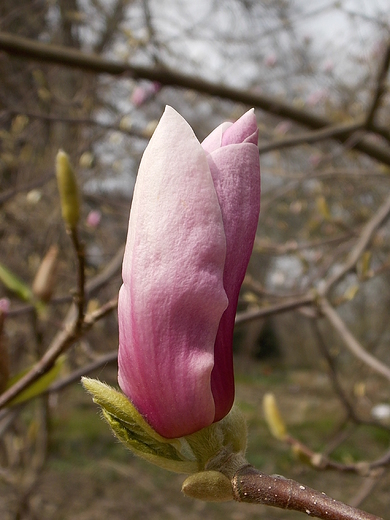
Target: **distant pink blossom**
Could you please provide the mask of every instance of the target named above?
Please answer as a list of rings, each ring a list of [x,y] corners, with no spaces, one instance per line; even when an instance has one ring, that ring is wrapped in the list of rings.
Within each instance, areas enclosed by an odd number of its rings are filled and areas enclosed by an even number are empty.
[[[287,120],[283,120],[285,121],[282,121],[276,126],[274,130],[275,134],[280,135],[284,135],[289,131],[291,130],[292,126],[292,122]]]
[[[309,156],[309,162],[312,167],[317,167],[320,163],[322,159],[322,154],[318,153],[314,153]]]
[[[334,64],[333,60],[329,58],[324,62],[323,67],[324,72],[328,73],[332,72],[334,68]]]
[[[321,102],[325,101],[328,98],[329,94],[327,89],[320,89],[313,92],[308,96],[306,101],[307,105],[312,107],[315,106]]]
[[[131,101],[134,106],[139,107],[143,105],[147,101],[153,97],[163,86],[158,82],[150,82],[141,85],[137,85],[133,91],[131,97]]]
[[[274,53],[272,53],[265,57],[265,58],[264,62],[267,67],[271,68],[275,66],[277,62],[277,55]]]
[[[91,210],[88,215],[86,221],[88,226],[92,228],[97,228],[99,225],[101,221],[102,215],[100,211],[98,210]]]
[[[2,315],[7,315],[9,311],[11,303],[9,299],[5,297],[1,298],[0,299],[0,313],[4,314]]]

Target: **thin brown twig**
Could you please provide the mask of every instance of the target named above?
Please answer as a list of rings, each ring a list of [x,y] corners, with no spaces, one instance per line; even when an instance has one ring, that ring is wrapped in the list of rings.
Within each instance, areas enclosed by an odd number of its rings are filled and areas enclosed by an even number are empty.
[[[85,253],[84,244],[79,240],[78,231],[76,227],[69,229],[69,233],[76,253],[77,259],[77,270],[78,274],[77,283],[77,291],[75,297],[75,301],[77,308],[76,333],[80,333],[83,324],[84,318],[85,292]]]
[[[260,253],[266,253],[276,255],[282,255],[304,250],[309,249],[314,249],[323,247],[344,241],[351,238],[354,234],[352,233],[346,233],[340,234],[334,237],[303,242],[298,242],[294,240],[290,240],[282,244],[259,239],[255,239],[255,250]]]
[[[85,316],[80,326],[78,319],[79,315],[76,303],[73,303],[64,321],[64,326],[62,330],[57,333],[49,348],[39,361],[32,367],[30,371],[0,396],[0,409],[6,405],[26,388],[49,370],[61,354],[65,352],[72,344],[96,323],[100,319],[117,307],[117,299],[115,298],[104,305],[96,311]]]
[[[3,204],[16,195],[21,192],[28,191],[35,189],[42,186],[48,182],[54,177],[54,173],[50,172],[35,180],[25,184],[23,184],[18,187],[6,190],[0,194],[0,205]]]
[[[334,308],[330,304],[326,298],[322,298],[319,302],[319,307],[322,313],[328,320],[331,325],[338,333],[347,347],[352,353],[356,357],[376,372],[384,376],[390,382],[390,368],[366,351],[349,330]]]
[[[131,128],[127,128],[118,124],[110,124],[104,123],[88,118],[76,118],[67,116],[52,114],[45,114],[21,109],[9,109],[2,111],[11,114],[22,114],[32,119],[40,119],[55,122],[65,122],[80,125],[93,126],[97,126],[107,131],[111,130],[126,134],[132,137],[136,137],[140,139],[147,139],[147,136],[142,131]]]
[[[376,112],[380,106],[383,97],[386,91],[386,79],[388,72],[390,64],[390,40],[387,44],[386,48],[381,65],[378,72],[375,89],[372,98],[371,102],[367,111],[366,119],[364,124],[369,129],[374,120]]]
[[[271,315],[290,311],[297,308],[305,306],[312,305],[315,301],[315,297],[312,295],[307,295],[300,298],[267,307],[256,309],[252,309],[247,311],[241,312],[236,315],[235,324],[237,325],[245,323],[261,318]]]
[[[353,420],[354,422],[359,423],[360,421],[352,404],[346,394],[339,380],[334,360],[330,354],[319,327],[318,320],[310,320],[311,327],[319,349],[322,355],[325,359],[329,368],[328,373],[334,389],[346,411],[349,419]]]
[[[352,122],[354,123],[331,124],[324,128],[301,134],[296,135],[282,139],[278,139],[267,143],[259,144],[259,151],[261,155],[277,150],[313,143],[327,139],[333,139],[346,134],[347,133],[352,133],[362,129],[364,126],[363,122]]]
[[[88,298],[99,290],[103,286],[110,281],[112,277],[118,274],[122,263],[124,248],[124,246],[120,246],[115,254],[110,261],[101,272],[88,281],[85,286],[85,293]],[[24,305],[15,309],[11,309],[8,313],[8,317],[12,317],[31,312],[34,308],[34,305]],[[59,304],[68,303],[73,300],[72,296],[60,296],[62,297],[53,298],[50,302],[50,304]]]
[[[357,241],[352,249],[343,265],[333,274],[328,278],[322,286],[319,291],[321,295],[325,296],[334,284],[343,278],[347,273],[353,269],[362,254],[372,239],[374,234],[378,229],[390,215],[390,194],[384,202],[373,216],[364,226]]]
[[[116,349],[114,352],[110,352],[104,355],[100,356],[94,361],[74,371],[65,378],[57,381],[50,386],[45,392],[50,394],[59,392],[71,384],[75,382],[80,382],[80,378],[110,364],[117,362],[118,353]]]
[[[365,478],[360,488],[353,498],[349,500],[349,504],[353,507],[360,507],[361,503],[370,495],[374,488],[378,483],[378,482],[383,475],[385,470],[382,468],[378,473],[378,475],[373,476]]]
[[[314,335],[317,341],[317,344],[322,355],[325,359],[329,368],[329,375],[334,389],[345,409],[347,413],[347,418],[357,424],[362,424],[379,428],[390,432],[390,427],[372,420],[366,420],[359,417],[355,410],[351,401],[350,401],[339,380],[334,360],[331,355],[328,349],[325,341],[318,324],[318,319],[310,321]]]

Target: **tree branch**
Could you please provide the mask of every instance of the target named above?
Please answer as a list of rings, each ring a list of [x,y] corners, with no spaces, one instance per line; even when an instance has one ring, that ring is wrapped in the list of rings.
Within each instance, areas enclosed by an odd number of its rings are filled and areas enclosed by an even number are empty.
[[[381,66],[379,70],[375,89],[370,105],[368,109],[366,118],[365,123],[366,128],[370,128],[374,121],[375,114],[380,105],[382,98],[386,91],[386,79],[388,72],[390,64],[390,40],[387,44],[386,49]]]
[[[95,54],[89,54],[73,49],[57,45],[44,43],[16,36],[8,33],[0,32],[0,49],[12,55],[27,59],[51,63],[78,68],[95,73],[105,73],[113,75],[124,75],[136,79],[146,79],[159,82],[163,85],[172,85],[190,89],[207,94],[242,103],[259,108],[267,112],[278,116],[287,118],[314,130],[333,126],[331,121],[307,111],[301,110],[289,104],[266,95],[245,91],[206,81],[199,78],[182,74],[166,69],[137,66],[124,62],[114,61],[103,58]],[[390,150],[386,147],[371,142],[364,138],[353,144],[354,148],[377,160],[390,165]],[[347,130],[337,135],[337,140],[344,143],[355,133]],[[375,127],[371,125],[370,130],[375,132]]]
[[[320,290],[320,294],[325,296],[333,285],[338,281],[347,273],[354,268],[361,255],[370,242],[373,236],[376,231],[390,215],[390,196],[388,196],[378,210],[369,221],[365,224],[355,245],[350,252],[345,262],[340,269],[327,279]]]
[[[271,476],[263,473],[249,465],[238,470],[232,481],[234,499],[240,502],[254,503],[302,512],[312,517],[316,517],[325,520],[383,520],[376,516],[354,508],[329,497],[324,493],[314,490],[295,481],[279,476]]]
[[[320,309],[331,325],[339,334],[347,348],[359,359],[373,370],[382,375],[390,382],[390,368],[388,367],[366,351],[364,349],[352,334],[338,314],[329,303],[326,298],[322,298],[319,303]]]
[[[276,150],[292,147],[299,145],[318,142],[319,141],[330,138],[336,138],[344,135],[347,133],[353,133],[364,128],[364,122],[352,122],[354,123],[331,124],[325,128],[306,133],[293,136],[284,139],[280,139],[263,144],[260,143],[259,148],[260,155]]]
[[[257,309],[253,309],[243,312],[238,313],[236,316],[235,323],[236,325],[249,322],[264,317],[271,315],[289,311],[300,307],[310,305],[314,303],[315,299],[314,295],[308,295],[301,298],[275,305],[270,305],[270,306]]]

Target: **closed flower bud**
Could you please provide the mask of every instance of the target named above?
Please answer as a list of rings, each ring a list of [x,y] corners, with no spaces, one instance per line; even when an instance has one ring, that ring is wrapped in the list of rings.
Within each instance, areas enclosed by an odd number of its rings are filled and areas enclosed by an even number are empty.
[[[33,294],[44,302],[50,301],[54,289],[58,260],[58,255],[59,251],[57,245],[53,245],[46,254],[41,263],[35,276],[32,287]]]
[[[59,192],[60,194],[62,214],[63,219],[67,226],[71,228],[75,228],[79,219],[79,197],[77,183],[75,174],[69,160],[69,156],[63,151],[59,150],[56,159],[56,172]]]
[[[264,394],[263,402],[263,406],[265,419],[270,430],[273,436],[277,439],[282,441],[286,438],[287,434],[286,426],[284,421],[277,406],[276,400],[274,394],[270,393]]]
[[[123,285],[120,291],[118,305],[119,327],[119,382],[121,389],[152,428],[165,438],[174,438],[192,434],[224,418],[232,407],[234,396],[232,338],[239,292],[251,254],[258,221],[260,197],[260,177],[257,123],[252,109],[234,123],[224,123],[216,129],[200,144],[187,122],[173,108],[167,107],[142,158],[134,192],[123,266]]]

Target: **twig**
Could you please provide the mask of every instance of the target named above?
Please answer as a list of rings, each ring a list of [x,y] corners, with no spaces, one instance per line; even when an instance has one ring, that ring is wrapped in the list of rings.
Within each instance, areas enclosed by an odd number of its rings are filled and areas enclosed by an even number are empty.
[[[301,298],[275,305],[270,305],[269,307],[265,307],[258,309],[254,309],[243,312],[237,313],[235,323],[236,325],[249,322],[257,319],[271,315],[289,311],[297,308],[313,304],[316,298],[312,295],[308,295]]]
[[[97,126],[106,130],[112,130],[129,135],[129,136],[136,137],[140,139],[146,139],[146,137],[142,131],[131,128],[125,128],[118,124],[109,124],[87,118],[76,118],[67,116],[52,114],[48,114],[33,112],[21,109],[7,109],[5,112],[12,114],[22,114],[32,119],[35,118],[55,122],[65,122],[82,125],[91,126]],[[1,203],[2,197],[5,195],[1,195],[0,201]]]
[[[317,341],[317,344],[322,355],[325,359],[328,365],[329,369],[328,373],[332,383],[334,389],[345,409],[349,418],[355,422],[359,424],[360,420],[357,416],[353,406],[343,389],[339,381],[334,361],[328,350],[328,349],[320,330],[317,319],[310,321],[312,328],[314,334]]]
[[[232,481],[234,499],[240,502],[255,503],[291,510],[299,511],[310,516],[326,520],[384,520],[372,514],[361,511],[329,497],[324,493],[317,491],[292,480],[279,476],[271,476],[263,473],[249,465],[238,470]]]
[[[117,362],[118,353],[116,349],[115,351],[101,356],[97,359],[89,364],[74,371],[66,377],[52,384],[44,393],[55,393],[60,391],[64,388],[75,382],[80,382],[80,378],[93,372],[100,368],[109,364]]]
[[[50,347],[42,357],[31,369],[27,374],[20,379],[11,387],[0,396],[0,409],[7,405],[10,401],[22,392],[27,387],[38,379],[52,367],[59,356],[69,348],[78,337],[78,317],[76,305],[73,303],[64,321],[64,328],[57,333],[52,342]]]
[[[48,371],[53,365],[58,357],[70,347],[86,330],[90,329],[97,320],[102,318],[114,309],[117,304],[117,300],[113,299],[96,311],[86,316],[80,326],[79,321],[78,307],[73,303],[64,321],[65,324],[63,328],[55,337],[52,342],[50,347],[38,362],[32,367],[30,371],[5,392],[0,395],[0,409],[7,405],[11,400],[22,392],[27,387]]]
[[[360,418],[356,412],[351,402],[347,396],[339,380],[334,360],[331,356],[319,327],[317,318],[316,320],[311,320],[312,329],[317,341],[318,346],[321,353],[325,359],[329,367],[329,374],[333,387],[344,407],[350,420],[357,424],[362,424],[375,427],[388,431],[390,431],[390,427],[372,420],[365,420]]]
[[[294,240],[290,240],[283,244],[257,239],[255,241],[255,250],[260,253],[267,253],[275,255],[283,255],[298,251],[309,249],[314,249],[323,247],[344,241],[351,238],[353,232],[349,233],[340,234],[334,237],[303,242],[298,242]]]
[[[2,408],[18,395],[26,388],[44,374],[52,367],[59,356],[72,345],[75,340],[81,335],[84,319],[85,287],[85,275],[84,262],[85,258],[83,245],[78,238],[77,230],[73,227],[69,232],[76,252],[78,264],[78,273],[77,294],[64,322],[65,326],[55,337],[51,346],[37,363],[20,379],[11,387],[0,396],[0,408]]]
[[[320,310],[327,319],[334,329],[338,332],[344,343],[347,347],[355,356],[372,369],[383,376],[390,381],[390,368],[370,354],[366,351],[364,349],[352,334],[347,327],[338,314],[329,303],[326,298],[322,298],[319,303]]]
[[[28,183],[20,185],[19,187],[6,190],[0,194],[0,205],[3,204],[16,195],[21,192],[25,191],[29,191],[42,186],[53,178],[54,176],[52,172],[46,174],[38,179]]]
[[[379,479],[383,476],[384,470],[383,468],[378,475],[366,478],[363,482],[361,487],[355,495],[348,503],[353,507],[359,507],[362,502],[370,495],[373,489],[378,483]]]
[[[77,292],[75,296],[75,301],[77,308],[76,333],[80,333],[82,326],[84,318],[85,290],[85,252],[83,243],[79,240],[77,228],[71,228],[69,232],[71,237],[72,242],[76,253],[77,259],[78,274],[77,287]]]
[[[85,293],[87,297],[89,297],[96,293],[100,288],[110,281],[112,277],[116,275],[120,269],[122,262],[124,250],[124,246],[120,246],[116,253],[102,271],[86,283],[85,288]],[[32,305],[24,305],[15,309],[11,309],[8,313],[8,317],[12,317],[31,312],[35,307]],[[72,302],[72,296],[63,296],[54,298],[50,302],[50,304],[60,304]]]
[[[365,124],[366,128],[370,128],[374,120],[375,114],[380,105],[382,98],[386,91],[386,79],[388,72],[390,64],[390,41],[388,41],[386,49],[382,63],[379,70],[376,83],[376,87],[369,107],[367,113]]]
[[[384,222],[390,216],[390,195],[389,195],[379,209],[365,225],[362,230],[359,238],[349,254],[345,262],[337,272],[330,276],[325,282],[319,291],[321,295],[326,295],[332,286],[351,270],[354,268],[361,255],[372,239],[375,232]]]
[[[280,139],[259,145],[259,149],[260,155],[268,153],[271,151],[283,149],[305,144],[312,143],[331,138],[335,138],[343,136],[347,133],[352,133],[362,129],[365,125],[361,122],[352,122],[354,123],[331,124],[327,127],[290,137],[284,139]]]

